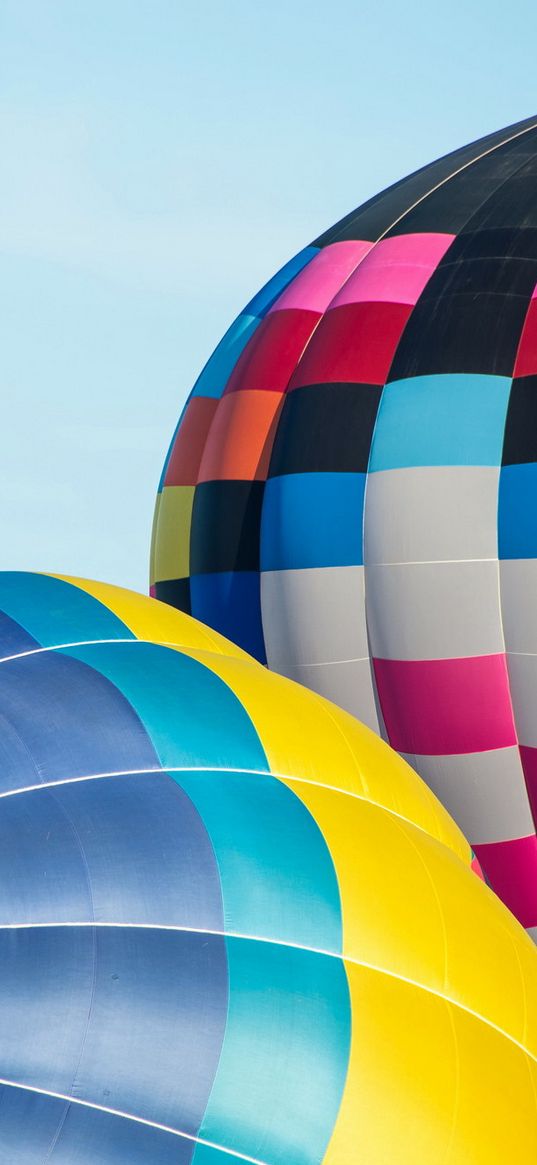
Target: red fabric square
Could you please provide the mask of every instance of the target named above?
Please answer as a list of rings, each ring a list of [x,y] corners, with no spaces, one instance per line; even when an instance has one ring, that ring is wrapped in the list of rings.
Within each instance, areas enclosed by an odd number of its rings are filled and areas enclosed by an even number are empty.
[[[321,321],[296,370],[290,388],[311,384],[333,382],[349,382],[382,385],[386,382],[399,340],[412,310],[412,305],[381,302],[360,302],[340,306],[328,311]]]
[[[218,405],[217,399],[200,396],[191,399],[188,403],[175,438],[165,475],[164,484],[170,486],[196,485],[198,478],[198,472],[208,433]]]
[[[530,303],[523,328],[514,368],[513,376],[518,377],[537,374],[537,299],[533,298]]]
[[[253,334],[238,360],[226,386],[225,393],[241,390],[254,390],[284,392],[299,359],[320,317],[320,313],[302,309],[288,309],[267,315]]]

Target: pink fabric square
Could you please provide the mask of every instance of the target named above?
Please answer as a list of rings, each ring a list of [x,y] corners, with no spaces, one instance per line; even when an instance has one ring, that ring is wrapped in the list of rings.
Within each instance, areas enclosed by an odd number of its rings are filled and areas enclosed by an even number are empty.
[[[397,236],[380,240],[351,275],[333,301],[331,307],[358,302],[393,302],[414,305],[424,289],[432,274],[453,240],[454,235],[426,233]]]
[[[360,240],[351,240],[332,244],[322,249],[295,278],[276,301],[268,314],[284,309],[293,308],[305,309],[323,313],[351,273],[373,247],[373,243]]]
[[[452,755],[500,749],[517,743],[509,690],[505,654],[478,657],[419,661],[404,661],[377,659],[373,660],[378,693],[390,744],[399,752],[421,755]]]
[[[533,835],[524,838],[474,846],[474,850],[480,861],[486,876],[491,886],[524,927],[533,927],[537,925],[537,837]]]

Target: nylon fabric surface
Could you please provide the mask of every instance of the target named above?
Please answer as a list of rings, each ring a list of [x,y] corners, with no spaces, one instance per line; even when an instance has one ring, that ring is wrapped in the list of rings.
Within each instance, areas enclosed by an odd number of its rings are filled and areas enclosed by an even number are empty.
[[[537,1153],[537,954],[521,927],[476,874],[472,851],[456,825],[415,772],[373,732],[333,704],[267,669],[190,618],[155,600],[84,580],[33,575],[0,577],[0,736],[5,761],[0,799],[0,1165],[143,1165],[212,1165],[225,1161],[286,1165],[340,1165],[356,1161],[357,1145],[370,1163],[505,1162],[507,1147],[523,1165]]]

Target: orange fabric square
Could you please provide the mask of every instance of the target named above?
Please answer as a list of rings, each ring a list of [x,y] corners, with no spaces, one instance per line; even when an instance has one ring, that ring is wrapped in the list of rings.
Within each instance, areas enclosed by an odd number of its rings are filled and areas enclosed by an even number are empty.
[[[283,399],[283,393],[248,390],[234,392],[223,396],[219,402],[201,462],[198,481],[227,480],[266,480],[278,417]]]

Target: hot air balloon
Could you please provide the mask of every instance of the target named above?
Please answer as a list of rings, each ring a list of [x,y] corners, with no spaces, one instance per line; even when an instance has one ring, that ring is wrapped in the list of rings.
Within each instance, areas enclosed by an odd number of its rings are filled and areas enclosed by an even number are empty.
[[[537,937],[537,345],[537,119],[530,119],[461,149],[408,177],[359,208],[291,260],[248,305],[209,360],[188,401],[165,463],[155,514],[152,561],[153,593],[221,630],[276,670],[329,697],[376,729],[416,768],[466,832],[494,889]]]
[[[155,600],[101,584],[63,577],[0,573],[0,1162],[4,1165],[215,1165],[223,1160],[278,1165],[339,1165],[360,1159],[374,1165],[396,1160],[398,1165],[535,1163],[537,1151],[537,952],[519,924],[471,869],[472,852],[457,827],[413,770],[370,730],[308,690],[268,671],[215,633]]]

